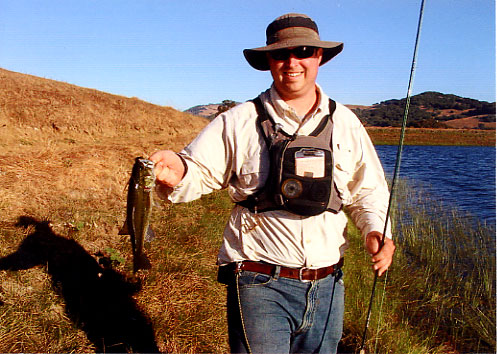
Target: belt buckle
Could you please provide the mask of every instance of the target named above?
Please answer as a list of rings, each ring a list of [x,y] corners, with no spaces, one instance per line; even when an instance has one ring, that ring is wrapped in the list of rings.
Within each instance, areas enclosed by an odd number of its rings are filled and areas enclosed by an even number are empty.
[[[237,261],[239,262],[235,262],[235,271],[234,269],[235,274],[239,274],[238,275],[242,272],[243,268],[243,262],[241,261]]]
[[[306,280],[302,278],[303,274],[304,269],[305,270],[307,270],[310,268],[304,267],[303,267],[299,269],[299,281],[302,281],[300,282],[307,283],[312,281],[310,280]]]

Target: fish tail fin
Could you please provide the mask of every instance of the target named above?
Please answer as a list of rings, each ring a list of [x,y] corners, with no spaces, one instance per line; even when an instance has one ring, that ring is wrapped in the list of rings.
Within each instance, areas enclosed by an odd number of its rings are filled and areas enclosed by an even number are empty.
[[[147,270],[152,268],[151,262],[150,261],[147,256],[143,253],[142,254],[134,258],[133,270],[135,273],[140,269],[142,269]]]
[[[123,225],[119,231],[118,234],[121,235],[129,235],[130,233],[129,234],[129,229],[127,221],[125,221]]]

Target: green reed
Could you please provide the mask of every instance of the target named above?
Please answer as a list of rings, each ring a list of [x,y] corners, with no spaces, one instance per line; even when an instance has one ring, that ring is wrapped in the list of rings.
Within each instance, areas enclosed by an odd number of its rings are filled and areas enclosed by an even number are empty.
[[[369,352],[429,352],[433,353],[456,352],[495,352],[495,273],[495,226],[480,223],[473,217],[451,208],[447,208],[429,196],[427,192],[402,182],[399,187],[392,216],[397,249],[392,267],[388,274],[385,293],[381,284],[378,288],[372,321],[368,344]],[[362,285],[369,290],[365,291],[351,284],[354,290],[346,294],[360,299],[350,300],[357,303],[368,302],[366,295],[370,289],[371,274],[365,274],[369,281]],[[360,333],[354,328],[348,335],[349,347],[355,348],[353,342],[357,341]],[[357,279],[357,272],[364,272],[364,266],[359,269],[352,268],[351,277]],[[348,313],[361,318],[363,309],[360,305],[358,310]],[[352,250],[352,256],[357,258],[359,250]],[[360,236],[352,230],[352,238]],[[351,244],[360,246],[357,240]]]
[[[460,351],[495,351],[495,276],[496,272],[495,253],[495,227],[482,224],[469,215],[453,209],[448,210],[441,204],[433,200],[426,201],[420,196],[427,193],[414,193],[413,189],[407,189],[409,201],[399,204],[399,212],[397,217],[399,234],[398,243],[401,249],[399,261],[405,264],[406,270],[412,268],[422,270],[425,281],[425,288],[414,287],[416,296],[423,300],[416,310],[426,314],[424,321],[425,325],[433,322],[434,329],[438,327],[437,333],[447,335],[449,340]]]

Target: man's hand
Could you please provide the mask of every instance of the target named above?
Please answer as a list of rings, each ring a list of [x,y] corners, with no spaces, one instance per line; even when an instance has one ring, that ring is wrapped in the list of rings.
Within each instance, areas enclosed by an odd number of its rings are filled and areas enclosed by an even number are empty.
[[[396,248],[393,241],[389,238],[385,237],[384,244],[381,248],[382,233],[376,231],[372,231],[366,235],[366,249],[369,254],[372,255],[373,269],[374,271],[378,271],[378,275],[380,276],[388,269],[392,262],[394,252]]]
[[[151,155],[149,159],[155,163],[155,172],[157,181],[170,188],[174,187],[181,181],[184,176],[185,172],[185,167],[182,160],[175,152],[168,150],[161,150],[163,151],[158,151]]]

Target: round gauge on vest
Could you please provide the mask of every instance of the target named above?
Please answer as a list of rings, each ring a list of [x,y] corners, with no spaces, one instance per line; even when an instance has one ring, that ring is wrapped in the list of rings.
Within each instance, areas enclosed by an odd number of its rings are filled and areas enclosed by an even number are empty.
[[[290,199],[297,198],[302,194],[303,188],[302,184],[299,180],[293,179],[286,179],[282,184],[282,188],[281,186],[282,193],[285,197]]]

